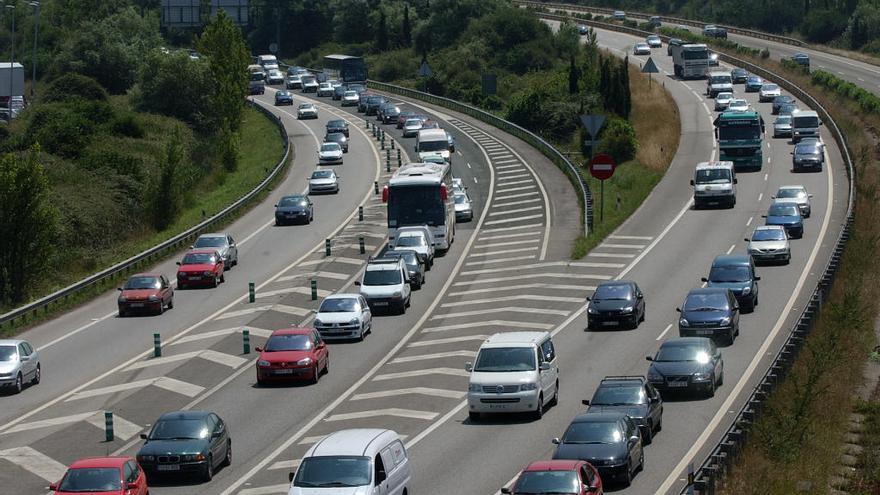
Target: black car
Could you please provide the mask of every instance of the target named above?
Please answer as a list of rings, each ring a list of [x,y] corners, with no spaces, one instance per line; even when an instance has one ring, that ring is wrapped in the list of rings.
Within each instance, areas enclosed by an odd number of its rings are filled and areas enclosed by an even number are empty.
[[[348,137],[349,137],[349,127],[347,122],[343,120],[339,119],[327,121],[326,128],[326,133],[341,133]]]
[[[788,95],[781,95],[774,98],[772,104],[772,114],[775,115],[779,114],[780,109],[783,105],[794,104],[796,103],[793,97]]]
[[[794,102],[790,103],[784,103],[779,106],[778,111],[778,115],[790,115],[796,110],[798,110],[798,105]]]
[[[380,258],[396,259],[400,258],[404,260],[410,275],[411,288],[414,290],[419,290],[425,282],[426,270],[425,262],[416,251],[407,249],[397,249],[393,250],[387,250]]]
[[[332,98],[334,100],[341,100],[345,92],[349,90],[347,85],[343,84],[339,84],[341,85],[336,86],[333,91]]]
[[[640,430],[626,414],[618,412],[605,412],[607,413],[580,414],[574,418],[561,438],[555,438],[552,442],[558,446],[553,455],[553,459],[583,460],[588,462],[598,470],[603,481],[617,480],[629,485],[636,473],[644,468],[644,454]]]
[[[232,454],[231,439],[226,425],[217,414],[207,411],[179,411],[162,414],[148,434],[141,434],[141,438],[146,440],[137,455],[137,460],[148,477],[164,474],[196,473],[203,481],[211,481],[216,468],[230,465]]]
[[[335,142],[339,144],[342,149],[343,153],[348,153],[349,144],[348,139],[343,133],[339,132],[329,132],[325,136],[323,142]]]
[[[728,288],[697,288],[691,290],[687,295],[682,307],[675,310],[680,313],[679,326],[679,333],[680,337],[699,336],[718,339],[729,345],[733,344],[735,338],[739,333],[739,306],[733,293]]]
[[[386,103],[387,101],[385,97],[377,95],[374,95],[367,98],[365,106],[365,112],[367,116],[376,115],[380,107]]]
[[[709,276],[701,280],[707,283],[707,287],[717,287],[730,289],[733,293],[744,312],[752,312],[759,303],[759,283],[760,277],[756,275],[754,262],[751,255],[720,255],[715,258],[711,266]]]
[[[401,113],[400,109],[397,105],[391,104],[386,104],[382,106],[377,114],[380,121],[384,124],[395,123],[396,125],[398,115]]]
[[[801,142],[796,145],[791,153],[792,157],[792,171],[797,172],[805,170],[822,171],[824,163],[824,149],[819,143],[815,142],[805,143]]]
[[[749,73],[745,69],[739,68],[734,68],[731,72],[731,76],[733,84],[741,83],[745,83],[749,77]]]
[[[313,220],[313,204],[308,196],[300,195],[289,195],[281,198],[279,202],[275,206],[275,225],[278,226],[293,222],[305,223],[308,224]]]
[[[645,445],[650,444],[654,434],[662,428],[663,403],[659,393],[643,376],[606,376],[600,383],[591,400],[583,400],[583,404],[588,406],[587,413],[620,412],[627,414],[641,430],[641,435]]]
[[[716,388],[723,384],[723,376],[724,366],[721,352],[711,339],[702,337],[672,338],[663,343],[655,355],[645,357],[651,362],[647,376],[652,386],[664,393],[680,391],[687,392],[699,392],[704,393],[710,397],[714,396]]]
[[[290,92],[285,90],[278,90],[275,95],[275,106],[288,105],[293,105],[294,101],[292,96]]]
[[[637,328],[639,323],[645,319],[645,302],[643,294],[635,282],[627,280],[614,280],[601,283],[596,289],[593,295],[587,298],[588,302],[587,312],[588,316],[588,329],[592,329],[612,327],[622,327]]]

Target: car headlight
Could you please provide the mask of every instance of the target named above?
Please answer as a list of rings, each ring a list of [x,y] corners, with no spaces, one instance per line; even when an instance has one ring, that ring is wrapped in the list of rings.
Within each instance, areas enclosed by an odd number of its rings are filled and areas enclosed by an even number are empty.
[[[159,300],[158,296],[154,295],[150,295],[148,298],[149,301],[157,301]]]
[[[663,379],[662,375],[661,375],[653,370],[649,370],[647,377],[649,381],[662,381]]]
[[[680,318],[679,323],[679,325],[683,327],[687,327],[689,326],[689,322],[684,318]]]
[[[393,298],[398,298],[402,297],[402,292],[400,291],[395,291],[392,295]]]
[[[591,305],[589,306],[588,306],[587,310],[589,314],[598,314],[599,312]]]
[[[693,373],[693,378],[696,380],[703,381],[708,380],[710,377],[710,373],[704,372]]]
[[[200,461],[206,460],[204,454],[200,453],[199,454],[195,454],[185,455],[181,456],[181,460],[185,462]]]
[[[628,306],[630,307],[626,307],[621,310],[624,313],[628,313],[632,312],[634,308],[633,306]]]
[[[149,455],[138,455],[136,459],[140,462],[152,462],[155,460],[155,456]]]
[[[127,300],[127,298],[123,296],[119,296],[118,301],[119,302],[126,302]]]
[[[731,320],[730,317],[724,317],[720,320],[720,324],[723,325],[727,325],[729,324]]]
[[[257,365],[262,367],[266,367],[270,366],[270,362],[269,362],[265,360],[258,360]]]
[[[353,318],[347,323],[350,325],[356,325],[360,323],[360,320],[357,318]]]
[[[205,276],[211,276],[214,274],[210,271],[204,271],[203,274]]]
[[[321,320],[316,318],[314,321],[315,326],[322,326],[324,324]]]
[[[481,392],[483,387],[479,384],[470,383],[468,387],[468,391],[471,392]]]
[[[307,357],[300,360],[296,363],[297,365],[304,366],[311,364],[312,360],[312,359]]]
[[[751,288],[750,286],[746,286],[742,291],[743,296],[744,295],[746,295],[750,294],[751,290]]]
[[[537,389],[537,383],[523,383],[525,384],[521,384],[520,389],[522,391],[532,391]]]

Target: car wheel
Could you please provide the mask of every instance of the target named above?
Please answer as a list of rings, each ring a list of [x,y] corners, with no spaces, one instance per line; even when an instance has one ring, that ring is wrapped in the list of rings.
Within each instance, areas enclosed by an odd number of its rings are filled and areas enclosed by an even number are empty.
[[[227,443],[227,447],[226,454],[224,459],[223,466],[226,467],[230,466],[232,462],[232,450],[231,441],[230,439]]]
[[[538,404],[536,409],[533,414],[534,418],[534,419],[539,420],[543,417],[544,409],[544,405],[543,394],[540,394],[538,400]]]
[[[158,310],[158,315],[162,315],[164,313],[165,309],[165,303],[160,301],[160,304]]]
[[[225,282],[225,274],[221,273],[220,276],[220,282],[223,283]]]
[[[718,377],[717,385],[715,386],[722,386],[724,382],[723,368],[719,376]]]
[[[41,367],[38,363],[36,370],[35,371],[34,377],[31,382],[34,386],[40,383],[41,379]]]
[[[406,313],[406,306],[407,306],[405,302],[401,302],[398,307],[398,314],[403,315]]]
[[[642,430],[642,439],[644,445],[650,445],[653,440],[653,427],[650,421],[648,427]]]
[[[626,466],[625,475],[623,482],[624,487],[629,487],[631,484],[633,477],[633,475],[630,462],[628,462]]]
[[[215,275],[212,282],[212,287],[215,288],[219,285],[220,281],[220,277],[217,275]]]
[[[481,413],[472,411],[468,413],[469,420],[473,423],[474,422],[480,421],[481,417]]]
[[[725,345],[729,346],[734,344],[735,336],[735,330],[731,329],[728,334],[728,335],[725,340]]]
[[[118,316],[121,317],[125,317],[127,316],[127,312],[124,310],[120,308],[118,312]]]
[[[655,433],[661,431],[662,429],[662,415],[661,413],[661,417],[658,420],[658,421],[655,427]],[[662,409],[661,412],[662,413]]]
[[[330,359],[328,354],[326,361],[325,359],[325,363],[323,371],[323,374],[327,375],[328,373],[329,375],[329,367]]]
[[[202,480],[205,482],[209,482],[212,480],[214,472],[213,461],[212,457],[209,453],[206,465],[202,473]]]
[[[16,380],[13,386],[13,390],[15,394],[17,394],[21,393],[23,389],[23,385],[22,376],[20,372],[16,375]]]
[[[320,374],[317,363],[316,363],[312,371],[313,371],[313,377],[311,381],[312,384],[316,384],[319,382]]]
[[[357,342],[361,342],[364,340],[365,334],[365,330],[363,324],[360,329],[360,332],[357,338],[356,339]]]
[[[558,379],[556,380],[554,394],[549,404],[550,406],[554,406],[558,405],[559,387],[559,383]]]
[[[409,308],[411,305],[411,295],[406,299],[405,306],[407,308]]]
[[[281,222],[277,219],[276,218],[274,226],[275,225],[276,226],[281,226]]]
[[[711,398],[715,396],[716,384],[716,378],[714,374],[714,372],[712,376],[711,375],[710,385],[708,389],[706,394],[708,398]]]

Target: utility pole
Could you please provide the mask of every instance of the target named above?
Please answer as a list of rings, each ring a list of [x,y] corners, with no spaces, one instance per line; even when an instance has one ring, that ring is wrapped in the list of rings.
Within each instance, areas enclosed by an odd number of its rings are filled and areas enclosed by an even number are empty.
[[[35,8],[34,31],[33,53],[32,58],[32,79],[31,96],[32,104],[35,99],[36,74],[37,60],[37,47],[39,20],[40,2],[35,0],[30,2],[30,5]]]
[[[9,96],[8,107],[11,115],[12,110],[13,74],[15,39],[15,4],[8,4],[4,7],[10,10],[12,17],[11,44],[11,48],[9,78]]]

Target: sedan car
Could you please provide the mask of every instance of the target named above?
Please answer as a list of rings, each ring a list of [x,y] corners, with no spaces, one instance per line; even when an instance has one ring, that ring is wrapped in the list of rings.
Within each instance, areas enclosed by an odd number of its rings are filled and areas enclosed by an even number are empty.
[[[761,87],[759,91],[759,102],[771,102],[777,97],[781,95],[781,91],[780,87],[776,84],[768,83],[764,83]]]
[[[634,55],[651,55],[651,47],[647,43],[643,42],[639,42],[634,45],[633,52]]]
[[[739,305],[744,312],[752,312],[759,303],[759,282],[761,277],[757,275],[753,259],[749,255],[733,254],[725,254],[714,257],[708,276],[701,279],[708,288],[725,288],[730,290],[734,295]]]
[[[779,115],[773,122],[773,138],[784,137],[792,137],[792,119],[791,115]]]
[[[359,104],[359,96],[357,92],[353,91],[345,91],[341,99],[341,106],[345,107],[346,106],[355,106]]]
[[[292,74],[287,77],[285,85],[287,89],[296,89],[302,87],[302,80],[301,82],[302,74]]]
[[[334,132],[324,135],[324,143],[335,143],[339,144],[343,152],[344,153],[348,153],[349,146],[348,139],[345,135],[340,132]]]
[[[665,341],[655,355],[646,357],[651,363],[647,376],[649,382],[662,393],[681,391],[686,392],[700,392],[712,397],[717,387],[723,385],[723,377],[724,365],[721,352],[711,339],[703,337],[687,337],[683,338],[673,338]]]
[[[731,77],[734,84],[741,83],[746,83],[749,76],[749,72],[744,69],[740,68],[734,68],[731,72]]]
[[[277,85],[284,84],[285,81],[284,76],[278,69],[271,69],[267,71],[266,80],[269,85]]]
[[[795,104],[795,99],[791,96],[785,95],[781,95],[774,98],[772,102],[772,114],[779,114],[780,108],[782,105],[789,104]]]
[[[137,460],[149,478],[159,475],[195,474],[203,481],[208,482],[213,478],[215,469],[231,465],[232,455],[231,437],[224,421],[215,412],[186,410],[170,412],[161,415],[148,433],[139,436],[146,441],[137,453]]]
[[[719,66],[719,57],[718,53],[711,52],[709,53],[708,64],[710,66]]]
[[[326,297],[321,303],[314,320],[315,327],[323,339],[355,339],[361,342],[367,333],[371,333],[372,315],[369,307],[361,294],[334,294]]]
[[[533,462],[523,469],[509,488],[505,487],[501,489],[501,494],[523,495],[568,494],[575,495],[603,495],[604,491],[601,478],[597,470],[587,462],[575,460],[551,460]]]
[[[419,290],[425,282],[427,268],[425,260],[415,250],[399,248],[401,249],[388,250],[382,254],[381,259],[389,258],[394,259],[398,258],[403,259],[410,277],[410,283],[412,290]]]
[[[166,308],[173,309],[173,302],[174,290],[165,275],[154,273],[142,273],[133,275],[119,289],[118,304],[119,317],[124,317],[135,312],[152,312],[156,314],[162,314]]]
[[[344,120],[338,119],[328,121],[325,127],[327,134],[334,133],[341,133],[348,137],[349,137],[349,128],[348,123]]]
[[[644,466],[644,454],[640,430],[626,414],[618,412],[606,412],[608,413],[580,414],[574,418],[561,438],[554,438],[553,443],[557,445],[552,459],[584,460],[597,468],[602,479],[607,482],[613,480],[619,481],[628,486],[634,477]]]
[[[745,85],[745,92],[759,92],[765,81],[760,76],[752,75],[747,78]]]
[[[110,457],[93,457],[77,460],[69,466],[60,481],[50,484],[49,488],[56,495],[79,493],[99,493],[103,495],[147,495],[149,491],[145,474],[134,458],[129,456],[114,456]]]
[[[338,177],[333,170],[320,169],[312,172],[312,173],[309,179],[309,194],[322,193],[332,193],[334,194],[339,192],[339,186]]]
[[[321,146],[318,152],[319,164],[323,165],[330,164],[343,164],[343,155],[344,153],[341,145],[336,142],[326,142],[321,144]]]
[[[191,247],[191,249],[212,248],[219,252],[225,264],[227,270],[234,266],[237,266],[239,260],[238,255],[237,244],[229,233],[210,233],[201,235]]]
[[[804,231],[803,217],[802,217],[798,206],[789,202],[775,200],[770,206],[766,215],[761,215],[765,219],[765,225],[780,225],[784,227],[790,239],[791,238],[802,238]]]
[[[275,106],[289,105],[294,105],[294,100],[292,95],[289,91],[285,90],[280,90],[275,93]]]
[[[781,262],[784,264],[789,264],[791,258],[790,247],[788,236],[783,227],[778,225],[773,225],[769,226],[758,226],[754,230],[751,237],[743,239],[748,243],[748,253],[754,259],[755,263],[768,262]]]
[[[345,93],[348,89],[347,85],[341,84],[337,84],[339,85],[334,86],[332,97],[333,101],[338,101],[342,99]]]
[[[192,286],[205,285],[212,287],[217,287],[220,283],[225,282],[224,271],[224,261],[217,251],[209,249],[195,249],[187,252],[182,261],[177,262],[178,267],[177,276],[177,285],[179,289],[185,289]]]
[[[658,48],[662,47],[662,42],[661,38],[657,35],[650,35],[646,37],[646,41],[645,41],[650,48]]]
[[[797,204],[804,218],[809,218],[811,215],[811,199],[813,195],[807,192],[806,188],[802,185],[787,185],[785,186],[780,186],[776,194],[772,198],[779,202],[791,202]]]
[[[778,112],[778,115],[791,115],[795,111],[799,109],[796,103],[789,103],[780,105]]]
[[[398,116],[401,112],[400,108],[396,105],[392,104],[387,104],[382,107],[378,113],[377,118],[384,124],[396,123]]]
[[[333,87],[331,83],[327,82],[321,82],[319,86],[316,91],[316,95],[320,97],[333,96]]]
[[[744,112],[749,110],[750,106],[747,100],[743,99],[735,98],[731,99],[727,107],[727,111],[740,112]]]
[[[469,222],[473,220],[473,211],[471,201],[467,193],[462,191],[463,192],[455,192],[453,196],[455,205],[455,211],[456,221]]]
[[[29,383],[34,386],[41,381],[41,365],[38,351],[27,340],[12,339],[10,340],[0,340],[0,386],[11,388],[14,393],[19,393],[23,390],[24,384]]]
[[[318,114],[317,107],[311,103],[301,103],[298,108],[297,114],[297,118],[301,120],[304,119],[318,119]]]
[[[254,348],[260,353],[256,365],[256,376],[258,385],[263,385],[271,381],[305,380],[316,384],[322,374],[329,372],[329,350],[316,328],[290,328],[273,331],[264,347]]]
[[[314,75],[303,74],[301,78],[302,86],[302,93],[314,92],[316,93],[319,87],[319,83]]]
[[[824,163],[824,157],[823,148],[820,144],[814,143],[805,143],[801,142],[796,145],[791,153],[792,157],[793,171],[798,172],[806,170],[817,171],[822,171]]]
[[[715,111],[723,111],[728,109],[729,105],[734,98],[733,93],[729,92],[721,92],[717,94],[715,100]]]
[[[365,113],[367,116],[376,115],[378,112],[380,107],[387,103],[387,99],[385,97],[378,95],[372,95],[367,97],[365,107]]]
[[[401,111],[398,115],[396,121],[396,128],[401,129],[403,128],[407,120],[411,118],[414,118],[418,115],[412,111]]]
[[[308,196],[300,195],[289,195],[281,198],[275,206],[275,225],[278,226],[293,222],[298,222],[308,224],[313,220],[313,204]]]
[[[454,177],[452,178],[452,182],[453,192],[456,193],[461,193],[465,192],[467,188],[464,186],[462,178]]]
[[[421,118],[411,118],[406,121],[403,127],[403,137],[413,137],[417,135],[420,129],[421,131],[423,122]]]
[[[591,330],[611,327],[618,328],[622,327],[637,328],[639,323],[644,320],[646,307],[643,293],[635,282],[628,280],[613,280],[600,283],[591,297],[586,298],[588,302],[587,309],[588,320],[587,328]]]
[[[651,443],[655,433],[662,429],[663,404],[659,392],[642,376],[610,376],[602,379],[591,400],[583,400],[582,403],[588,407],[587,413],[591,414],[611,412],[621,412],[628,415],[640,429],[643,442],[646,446]]]
[[[675,309],[680,313],[679,324],[679,337],[699,336],[718,339],[730,345],[739,333],[739,306],[733,293],[728,288],[696,288],[689,291],[682,306]]]

